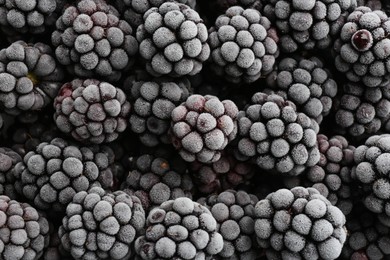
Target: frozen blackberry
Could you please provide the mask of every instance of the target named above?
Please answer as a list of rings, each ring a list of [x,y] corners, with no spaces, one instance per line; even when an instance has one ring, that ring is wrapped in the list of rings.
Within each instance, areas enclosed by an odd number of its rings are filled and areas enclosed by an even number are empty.
[[[223,152],[219,160],[211,164],[205,164],[196,161],[190,164],[190,172],[195,183],[197,190],[204,194],[209,194],[235,188],[241,184],[251,181],[255,171],[253,165],[248,162],[241,162],[228,152]]]
[[[280,96],[275,94],[269,95],[262,93],[256,93],[253,98],[254,104],[247,107],[244,111],[240,111],[237,121],[238,128],[237,147],[238,157],[245,159],[253,159],[260,168],[266,170],[271,170],[283,175],[299,175],[308,167],[313,166],[318,163],[320,156],[317,144],[317,135],[313,125],[317,123],[311,121],[309,117],[304,113],[296,112],[296,107],[292,102],[284,99]]]
[[[179,77],[187,75],[194,75],[198,73],[202,70],[202,63],[208,59],[210,54],[210,49],[207,42],[208,36],[207,29],[199,15],[195,10],[184,4],[173,2],[166,2],[158,7],[153,7],[146,12],[143,17],[143,23],[138,27],[136,35],[139,44],[140,54],[146,63],[146,69],[151,75],[156,76],[169,75],[167,76]]]
[[[122,190],[129,194],[137,196],[140,200],[147,214],[153,207],[159,206],[163,202],[181,197],[187,197],[192,199],[192,191],[194,186],[191,178],[188,173],[181,173],[177,171],[171,165],[170,161],[166,159],[148,154],[145,154],[132,159],[133,162],[130,168],[126,179],[121,186],[121,190]]]
[[[66,65],[69,71],[79,77],[100,77],[107,81],[116,81],[120,79],[122,72],[128,70],[135,61],[134,57],[138,51],[138,45],[131,27],[126,21],[120,19],[118,12],[114,7],[101,0],[80,0],[75,3],[68,6],[63,12],[56,22],[56,30],[52,35],[52,43],[56,48],[55,53],[58,60],[62,65]]]
[[[146,230],[144,235],[137,238],[135,244],[135,250],[138,256],[142,259],[148,260],[157,259],[210,259],[219,253],[223,248],[223,239],[221,235],[217,230],[217,223],[215,219],[207,208],[188,198],[179,198],[162,203],[159,207],[153,209],[148,215],[146,221]]]
[[[353,158],[355,147],[348,144],[348,141],[344,137],[337,135],[329,138],[321,134],[317,136],[318,145],[320,153],[320,161],[314,166],[308,169],[304,176],[305,182],[305,186],[311,186],[316,189],[325,197],[330,201],[332,205],[337,206],[346,216],[351,212],[354,202],[352,196],[356,191],[352,185],[352,180],[351,173],[354,162]]]
[[[8,196],[0,195],[0,214],[1,218],[0,225],[0,242],[1,246],[0,251],[0,258],[6,260],[24,259],[39,260],[49,242],[49,224],[46,218],[35,209],[28,204],[12,200]]]
[[[54,102],[55,111],[54,118],[57,126],[61,131],[71,135],[75,140],[87,143],[98,144],[111,142],[118,138],[118,135],[126,129],[131,106],[122,90],[113,86],[109,83],[93,79],[76,79],[71,82],[64,84],[61,88]]]
[[[371,211],[379,215],[379,219],[386,225],[390,226],[390,175],[389,177],[390,167],[389,161],[390,155],[390,134],[384,134],[382,135],[373,135],[366,140],[365,144],[357,147],[354,154],[355,165],[352,170],[352,177],[358,181],[363,187],[366,193],[364,197],[364,205]]]
[[[369,87],[377,87],[388,83],[390,79],[390,69],[387,61],[390,55],[390,41],[387,37],[390,33],[390,20],[384,12],[379,10],[373,11],[369,7],[361,6],[355,9],[348,17],[341,30],[340,35],[334,45],[335,57],[335,68],[346,75],[347,79],[353,82],[360,82]]]
[[[126,21],[132,26],[135,31],[138,26],[142,24],[144,15],[149,9],[153,7],[157,7],[157,8],[167,1],[163,0],[115,0],[114,5],[118,10]],[[188,5],[194,10],[196,5],[196,0],[179,0],[175,2],[177,2]]]
[[[346,221],[345,217],[342,212],[338,208],[334,206],[314,188],[304,188],[299,186],[290,190],[286,189],[280,189],[270,194],[264,199],[258,202],[255,206],[255,230],[259,246],[265,249],[268,259],[326,259],[328,260],[337,259],[341,253],[344,242],[346,241],[347,231],[344,226]]]
[[[249,194],[244,191],[227,190],[217,195],[210,195],[209,197],[199,199],[198,202],[210,209],[210,211],[217,222],[217,230],[222,235],[224,245],[222,250],[215,259],[233,259],[252,260],[257,259],[259,252],[256,245],[255,234],[255,205],[258,201],[257,196]]]
[[[52,52],[51,47],[42,43],[28,44],[22,41],[16,41],[7,48],[0,50],[0,107],[7,113],[13,115],[17,115],[24,111],[38,111],[50,104],[53,100],[62,84],[64,77],[63,71],[54,58]]]
[[[328,71],[324,69],[324,65],[321,60],[315,57],[308,59],[299,57],[295,58],[285,58],[278,63],[277,69],[270,74],[267,78],[267,83],[276,93],[293,102],[297,106],[297,110],[306,114],[311,118],[315,119],[318,123],[322,122],[323,117],[329,114],[332,107],[332,99],[334,99],[337,93],[337,84]]]
[[[355,137],[364,136],[370,134],[374,134],[378,132],[382,126],[382,122],[390,117],[390,97],[388,92],[388,88],[382,87],[372,88],[368,88],[360,84],[350,82],[343,85],[343,88],[340,92],[340,97],[336,98],[334,107],[335,111],[334,115],[336,123],[341,133],[346,132]]]
[[[221,153],[229,142],[235,138],[237,130],[236,120],[238,112],[238,109],[232,101],[228,100],[220,101],[217,97],[209,95],[203,96],[195,94],[188,97],[186,101],[173,110],[171,116],[172,122],[171,127],[172,141],[174,146],[185,161],[192,162],[196,160],[203,163],[212,163],[217,161],[221,158]]]
[[[2,0],[0,3],[0,31],[8,35],[22,34],[30,33],[35,34],[41,34],[45,32],[49,26],[54,24],[51,18],[52,14],[56,11],[57,5],[57,0]]]
[[[362,260],[366,259],[373,260],[387,259],[390,254],[390,237],[389,239],[390,229],[377,221],[375,214],[372,213],[363,208],[365,206],[357,205],[354,209],[352,215],[347,219],[346,226],[348,233],[347,239],[344,245],[340,258],[350,260]]]
[[[14,176],[17,169],[15,168],[16,164],[22,161],[22,157],[17,153],[11,149],[4,147],[0,147],[0,194],[5,195],[14,200],[18,199],[18,196],[14,186],[15,182],[15,178]]]
[[[92,186],[101,185],[108,189],[112,182],[112,175],[110,165],[111,160],[106,151],[102,151],[97,147],[80,147],[70,144],[66,141],[60,138],[56,138],[49,142],[43,142],[38,145],[35,151],[31,151],[26,154],[23,159],[24,163],[21,162],[16,165],[18,169],[15,173],[16,182],[15,185],[17,192],[33,203],[36,208],[43,210],[50,209],[54,212],[63,212],[68,204],[76,193],[80,191],[88,191]]]
[[[272,71],[275,63],[275,59],[279,53],[277,44],[273,38],[268,35],[272,30],[270,21],[258,11],[254,9],[245,9],[239,6],[235,6],[228,9],[225,14],[218,17],[215,23],[215,26],[210,29],[209,41],[211,49],[211,67],[216,74],[223,77],[229,81],[236,83],[242,82],[247,83],[253,82]]]
[[[356,7],[356,0],[269,0],[261,0],[263,4],[263,14],[274,24],[278,30],[280,38],[279,44],[281,51],[291,53],[301,49],[306,50],[325,49],[331,47],[335,39],[338,35],[343,24],[344,24],[345,16]]]
[[[134,241],[141,233],[145,224],[145,213],[138,198],[127,194],[121,191],[117,191],[113,193],[107,193],[102,188],[94,187],[89,192],[83,191],[78,192],[66,208],[66,215],[63,219],[59,232],[59,236],[63,247],[71,254],[74,259],[102,259],[121,260],[130,259],[134,253],[132,248]]]
[[[130,114],[129,125],[130,129],[139,136],[141,143],[150,147],[154,147],[162,143],[165,144],[170,144],[170,139],[168,135],[168,131],[170,127],[171,118],[171,114],[174,108],[186,100],[190,94],[190,84],[188,80],[182,79],[175,80],[169,79],[155,79],[151,81],[137,81],[131,83],[129,97],[133,109]]]

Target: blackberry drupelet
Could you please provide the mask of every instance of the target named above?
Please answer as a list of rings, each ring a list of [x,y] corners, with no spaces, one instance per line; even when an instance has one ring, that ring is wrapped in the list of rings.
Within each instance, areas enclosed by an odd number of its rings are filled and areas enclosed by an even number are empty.
[[[169,160],[148,154],[144,154],[136,158],[131,158],[132,162],[127,176],[121,187],[122,190],[131,195],[137,196],[140,200],[145,211],[147,214],[153,208],[169,200],[172,200],[181,197],[187,197],[192,199],[192,193],[194,186],[190,175],[187,173],[178,172]]]
[[[124,132],[127,127],[127,123],[131,107],[129,102],[126,99],[125,93],[120,89],[115,87],[109,83],[93,79],[76,79],[71,82],[64,84],[61,88],[54,102],[55,111],[54,118],[57,126],[61,131],[71,135],[74,139],[85,143],[98,144],[111,142],[117,139],[120,133]]]
[[[2,0],[0,3],[0,31],[7,35],[13,36],[16,35],[20,35],[28,33],[35,34],[42,34],[48,31],[48,27],[52,26],[54,22],[52,18],[56,10],[58,1],[54,0]]]
[[[346,220],[344,215],[338,208],[334,206],[314,188],[304,188],[299,186],[290,190],[286,189],[280,189],[270,194],[264,199],[258,202],[255,206],[255,230],[259,246],[266,250],[267,259],[324,259],[328,260],[337,259],[341,253],[343,245],[346,240],[347,234],[345,227]]]
[[[15,200],[19,199],[19,198],[14,186],[15,184],[15,171],[17,171],[16,164],[22,161],[22,157],[12,149],[5,147],[0,147],[0,194],[5,195],[11,199]]]
[[[122,191],[117,191],[113,193],[108,193],[99,187],[93,187],[89,192],[83,191],[77,193],[69,204],[66,209],[66,215],[63,219],[59,232],[59,236],[63,247],[71,254],[74,259],[104,259],[121,260],[130,259],[134,255],[133,248],[134,241],[141,233],[144,228],[145,222],[145,213],[138,198],[134,196],[130,196]]]
[[[390,84],[386,87],[369,88],[357,83],[351,82],[344,84],[339,97],[336,98],[334,107],[335,111],[334,115],[336,124],[340,129],[337,130],[342,133],[347,133],[355,137],[363,137],[368,135],[377,133],[381,128],[385,122],[390,116],[390,95],[388,91],[390,86]]]
[[[214,259],[231,259],[252,260],[256,259],[260,253],[256,244],[255,235],[255,210],[254,206],[258,201],[257,196],[249,194],[244,191],[227,190],[217,195],[211,195],[206,198],[201,198],[197,201],[208,208],[217,222],[217,229],[224,239],[224,245],[222,251]]]
[[[71,73],[79,77],[87,78],[96,77],[102,78],[106,81],[118,81],[123,73],[132,66],[135,61],[135,56],[138,51],[138,45],[131,27],[126,21],[120,19],[118,11],[112,6],[102,0],[80,0],[66,7],[56,23],[56,30],[52,35],[52,43],[56,48],[55,53],[58,60],[61,64],[66,66]]]
[[[291,101],[296,105],[298,111],[306,114],[311,118],[315,119],[318,123],[322,122],[324,116],[329,114],[333,104],[332,99],[334,99],[337,93],[337,84],[329,72],[324,67],[324,65],[320,59],[313,57],[307,59],[299,57],[294,57],[290,58],[285,58],[280,61],[277,66],[277,69],[267,76],[267,82],[269,87],[278,94]]]
[[[354,207],[353,214],[347,218],[346,227],[348,231],[348,235],[341,254],[340,258],[348,260],[362,260],[366,259],[373,260],[387,259],[390,254],[390,240],[389,236],[390,232],[389,228],[378,222],[374,213],[370,212],[361,205],[359,204]]]
[[[356,0],[269,0],[261,0],[263,5],[262,13],[275,24],[280,36],[279,46],[282,52],[291,53],[300,50],[306,50],[327,49],[331,47],[335,39],[338,35],[348,13],[356,8]]]
[[[163,144],[170,144],[170,139],[168,133],[170,126],[171,118],[171,114],[174,108],[178,106],[188,98],[191,90],[189,81],[183,78],[175,80],[167,78],[160,78],[146,81],[139,81],[131,82],[131,86],[127,86],[130,90],[128,96],[131,103],[132,109],[129,120],[129,126],[132,131],[137,134],[142,144],[150,147],[154,147]]]
[[[148,10],[144,15],[142,24],[138,27],[136,35],[139,45],[139,51],[146,64],[146,70],[152,75],[157,77],[164,75],[176,77],[180,77],[188,75],[194,75],[198,73],[202,70],[202,63],[208,59],[210,54],[210,49],[207,42],[208,36],[207,29],[202,20],[197,12],[186,5],[175,2],[166,2],[158,7],[154,7]]]
[[[171,128],[172,143],[184,160],[188,162],[198,161],[204,163],[212,163],[217,161],[221,158],[221,153],[229,142],[233,140],[236,136],[237,128],[237,119],[238,109],[232,101],[228,100],[220,101],[217,97],[209,95],[203,96],[195,94],[190,96],[187,100],[172,111],[171,118],[172,119]]]
[[[217,230],[217,223],[215,219],[207,208],[188,198],[178,198],[163,203],[158,207],[154,208],[148,215],[146,221],[145,234],[137,238],[135,244],[135,250],[138,256],[142,259],[148,260],[157,259],[210,259],[219,253],[223,247],[223,239],[221,235]]]
[[[46,218],[35,209],[28,204],[12,200],[8,196],[0,195],[0,234],[1,232],[0,241],[1,246],[0,251],[0,258],[6,260],[24,259],[39,260],[44,251],[48,247],[49,241],[49,224]]]
[[[22,41],[16,41],[7,48],[0,50],[0,106],[2,110],[11,115],[17,115],[25,111],[38,111],[47,106],[52,102],[62,84],[64,77],[64,72],[55,59],[51,47],[43,43],[28,44]]]
[[[296,107],[292,102],[284,99],[280,96],[275,94],[269,95],[262,93],[256,93],[253,97],[254,104],[247,107],[244,111],[240,111],[237,121],[238,128],[237,147],[238,159],[252,159],[261,169],[268,170],[284,175],[293,176],[301,174],[306,168],[316,165],[321,157],[317,146],[317,136],[315,128],[316,123],[311,121],[309,117],[304,113],[296,112]]]
[[[50,209],[54,212],[63,212],[68,204],[76,193],[80,191],[87,191],[93,186],[104,186],[109,189],[112,184],[112,174],[110,166],[110,159],[107,153],[100,148],[96,147],[80,147],[70,144],[66,141],[60,138],[55,138],[49,143],[44,141],[38,145],[35,151],[30,151],[24,156],[23,161],[16,165],[18,171],[14,171],[16,180],[15,187],[18,193],[22,195],[39,209],[44,210]]]
[[[221,155],[221,158],[217,161],[211,164],[200,163],[196,161],[190,164],[189,169],[195,184],[196,189],[203,194],[208,194],[225,191],[225,190],[237,188],[240,184],[244,184],[248,182],[251,182],[256,170],[252,163],[238,161],[229,151],[224,151]]]
[[[390,39],[387,38],[390,33],[390,20],[384,12],[379,10],[373,11],[368,7],[360,6],[350,13],[346,21],[341,30],[339,38],[336,41],[333,48],[335,52],[335,68],[346,75],[347,79],[353,82],[359,82],[363,84],[367,87],[375,87],[382,86],[389,83],[390,77],[390,69],[387,61],[390,55]]]
[[[304,175],[304,180],[305,186],[310,186],[317,189],[320,193],[330,201],[332,205],[337,206],[346,216],[351,212],[355,200],[353,196],[358,191],[353,185],[351,173],[354,162],[353,155],[354,157],[355,146],[349,145],[347,139],[339,135],[334,136],[330,138],[321,134],[317,136],[317,137],[320,154],[320,161],[314,166],[309,168]]]
[[[211,51],[211,69],[218,75],[234,83],[250,83],[271,72],[274,68],[275,60],[279,53],[277,44],[271,35],[273,29],[269,20],[258,11],[254,9],[244,9],[239,6],[235,6],[228,9],[225,14],[218,17],[215,23],[215,26],[210,29],[209,40]]]
[[[380,221],[384,224],[390,227],[390,176],[389,178],[390,166],[389,162],[390,154],[390,134],[383,134],[381,135],[373,135],[366,140],[364,145],[358,146],[355,151],[354,156],[355,165],[352,169],[352,177],[357,180],[359,184],[361,184],[365,192],[363,201],[366,208],[378,215]]]

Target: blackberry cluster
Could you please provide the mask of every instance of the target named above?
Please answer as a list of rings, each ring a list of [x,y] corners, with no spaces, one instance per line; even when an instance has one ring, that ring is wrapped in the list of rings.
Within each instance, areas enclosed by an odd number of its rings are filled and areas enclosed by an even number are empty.
[[[131,195],[137,196],[140,200],[147,214],[152,208],[160,205],[161,203],[181,197],[187,197],[192,199],[192,191],[194,187],[192,180],[188,173],[184,173],[178,172],[169,160],[148,154],[144,154],[134,159],[127,176],[121,187],[122,190]]]
[[[238,109],[232,101],[228,100],[220,101],[217,97],[209,95],[203,96],[195,94],[188,97],[186,101],[174,109],[171,114],[171,126],[172,142],[175,147],[184,160],[188,162],[192,162],[196,160],[203,163],[210,163],[218,161],[221,157],[221,153],[230,141],[234,140],[237,131],[236,120],[238,113]]]
[[[280,36],[280,42],[279,44],[281,51],[288,53],[296,52],[301,49],[305,50],[326,49],[331,47],[340,30],[344,23],[345,17],[348,13],[356,7],[356,0],[267,0],[260,0],[263,4],[263,13],[276,27]]]
[[[149,147],[154,147],[163,144],[170,144],[170,139],[168,133],[171,121],[171,114],[174,108],[187,100],[190,94],[190,83],[184,79],[173,80],[167,78],[163,79],[161,78],[150,81],[136,81],[131,83],[129,97],[131,101],[132,109],[129,120],[129,126],[131,130],[139,136],[141,143]]]
[[[352,177],[356,179],[363,187],[365,192],[364,200],[364,205],[371,211],[379,215],[379,218],[381,222],[390,226],[390,166],[389,162],[390,158],[390,134],[383,134],[381,135],[375,135],[368,138],[363,145],[358,146],[355,151],[354,156],[355,165],[352,170]]]
[[[390,47],[390,39],[387,38],[390,33],[390,20],[384,11],[379,10],[373,11],[368,7],[360,6],[350,13],[345,23],[342,27],[339,37],[334,45],[335,56],[335,66],[340,72],[345,73],[347,79],[353,82],[359,82],[363,84],[367,87],[378,87],[388,83],[390,79],[390,69],[388,68],[387,61],[390,55],[389,49]]]
[[[255,99],[256,103],[248,106],[244,111],[240,111],[238,118],[238,136],[237,151],[240,158],[253,159],[260,168],[267,170],[273,170],[280,174],[287,175],[300,175],[306,168],[316,165],[321,157],[317,145],[317,134],[313,127],[313,123],[307,115],[296,111],[296,107],[292,102],[285,100],[280,96],[275,94],[269,95],[261,93],[257,93]]]
[[[210,29],[209,41],[211,49],[211,67],[216,74],[223,77],[229,81],[236,83],[244,82],[248,84],[273,71],[275,60],[279,55],[278,46],[273,37],[271,37],[272,31],[270,20],[260,14],[260,12],[254,9],[244,9],[239,6],[235,6],[228,9],[225,14],[218,17],[215,23],[215,26]]]
[[[217,222],[217,230],[222,235],[224,242],[223,249],[218,255],[217,259],[239,259],[252,260],[256,259],[259,252],[254,238],[255,232],[255,205],[258,201],[256,196],[249,194],[244,191],[227,190],[217,195],[210,195],[209,197],[199,199],[198,202],[209,208],[211,213]]]
[[[108,81],[118,81],[124,71],[128,70],[135,61],[134,57],[138,51],[138,45],[131,27],[126,21],[120,19],[118,11],[112,6],[101,0],[81,0],[66,7],[56,23],[56,31],[54,31],[51,38],[52,44],[55,48],[56,59],[62,64],[66,66],[71,73],[79,77],[101,77]]]
[[[16,164],[22,161],[22,157],[17,153],[11,149],[4,147],[0,147],[0,194],[5,195],[11,199],[15,200],[18,199],[18,196],[14,186],[15,184],[15,172],[17,171]]]
[[[296,187],[290,190],[286,189],[280,189],[270,194],[264,199],[258,202],[255,206],[255,230],[259,246],[266,250],[266,255],[268,259],[336,259],[340,256],[347,234],[345,227],[346,220],[344,215],[338,208],[334,206],[314,188]]]
[[[222,251],[223,247],[223,239],[221,235],[217,230],[217,223],[215,219],[207,208],[188,198],[179,198],[162,203],[159,207],[154,208],[148,215],[146,221],[145,234],[137,238],[135,245],[135,250],[140,259],[150,260],[155,259],[210,259]]]
[[[120,89],[115,87],[109,83],[93,79],[81,80],[83,79],[77,79],[63,85],[54,101],[55,112],[54,117],[57,126],[61,131],[71,135],[75,140],[87,143],[98,144],[111,142],[117,139],[120,133],[125,131],[127,127],[127,122],[131,107],[129,102],[126,99],[125,93]]]
[[[347,219],[346,226],[349,233],[343,249],[340,258],[353,260],[366,259],[374,260],[387,259],[390,255],[390,237],[389,239],[390,229],[377,221],[375,214],[374,214],[362,208],[365,206],[357,205],[351,217]]]
[[[389,87],[368,88],[362,85],[351,82],[344,84],[341,94],[341,97],[337,98],[335,102],[335,121],[341,133],[346,132],[355,137],[359,137],[377,133],[390,116],[390,97],[388,92]]]
[[[64,73],[62,69],[58,64],[53,55],[51,47],[43,43],[29,44],[23,41],[18,41],[5,48],[0,51],[0,106],[1,110],[11,115],[17,115],[25,111],[38,111],[47,106],[52,102],[62,84],[64,77]]]
[[[66,209],[66,215],[63,219],[59,232],[59,236],[64,247],[71,254],[74,259],[104,259],[121,260],[130,259],[133,255],[133,245],[135,240],[142,232],[145,222],[145,213],[138,198],[134,196],[130,196],[122,191],[117,191],[113,193],[107,193],[102,188],[94,187],[89,192],[81,191],[77,193],[69,204]]]
[[[2,195],[0,197],[0,248],[0,258],[6,260],[24,259],[39,260],[49,243],[49,225],[48,220],[33,207],[26,203],[20,203],[6,196]]]
[[[99,148],[80,147],[70,144],[66,141],[60,138],[56,138],[49,142],[43,142],[38,145],[35,151],[30,151],[24,156],[23,161],[17,164],[17,170],[15,174],[16,181],[15,188],[17,192],[33,203],[38,209],[45,210],[50,209],[55,212],[63,212],[77,192],[90,190],[89,189],[94,186],[108,185],[108,189],[112,183],[112,175],[110,165],[110,160],[105,152],[101,152]]]
[[[324,69],[324,65],[321,60],[315,57],[308,59],[299,57],[295,58],[285,58],[280,61],[279,62],[276,70],[271,73],[267,78],[268,86],[279,95],[291,101],[297,106],[297,110],[304,113],[318,122],[321,123],[324,117],[330,113],[333,104],[332,99],[334,99],[337,93],[337,84],[328,71]]]
[[[8,35],[12,36],[16,34],[24,34],[28,33],[35,34],[41,34],[45,32],[49,26],[54,24],[52,17],[57,8],[57,4],[58,0],[2,0],[0,3],[0,31]]]
[[[187,5],[175,2],[166,2],[158,7],[151,8],[143,15],[143,23],[138,27],[136,35],[139,45],[139,53],[146,63],[146,70],[152,75],[157,77],[163,75],[179,77],[198,74],[202,69],[202,63],[208,59],[210,54],[210,48],[207,42],[208,36],[207,29],[198,13]]]
[[[332,205],[337,206],[346,216],[350,213],[353,207],[353,200],[352,196],[356,193],[356,189],[352,184],[353,180],[351,174],[352,168],[354,164],[354,155],[355,147],[349,144],[346,138],[339,135],[329,138],[321,134],[317,136],[318,145],[320,153],[320,161],[314,166],[308,169],[304,177],[306,181],[305,185],[311,187],[315,188],[325,197],[330,201]]]
[[[210,194],[236,188],[241,184],[244,184],[251,181],[255,173],[255,167],[248,162],[242,162],[238,160],[228,151],[221,154],[221,158],[217,161],[210,164],[201,163],[196,161],[190,164],[189,168],[197,190],[204,194]]]

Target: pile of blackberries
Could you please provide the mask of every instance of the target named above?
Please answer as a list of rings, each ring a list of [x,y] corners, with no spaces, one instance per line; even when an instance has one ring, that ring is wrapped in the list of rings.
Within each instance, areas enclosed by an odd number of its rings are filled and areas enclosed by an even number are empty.
[[[390,259],[390,0],[43,0],[0,0],[0,260],[101,260],[207,259],[226,260],[332,259],[369,260]]]

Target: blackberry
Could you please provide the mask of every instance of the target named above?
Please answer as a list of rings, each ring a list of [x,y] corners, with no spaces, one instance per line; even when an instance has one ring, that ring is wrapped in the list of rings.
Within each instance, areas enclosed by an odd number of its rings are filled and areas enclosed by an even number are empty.
[[[219,253],[223,247],[223,239],[221,235],[217,230],[217,223],[215,219],[207,208],[188,198],[178,198],[163,203],[158,207],[153,209],[148,215],[146,221],[145,234],[137,238],[135,244],[135,250],[140,259],[210,259]]]
[[[348,80],[355,82],[361,82],[367,87],[377,87],[388,83],[390,79],[390,69],[388,68],[387,61],[390,54],[388,50],[390,47],[390,41],[387,37],[390,32],[390,20],[384,12],[379,10],[373,11],[368,7],[360,6],[350,13],[346,21],[341,30],[340,35],[334,45],[335,57],[335,65],[336,69],[345,74]]]
[[[50,104],[53,100],[62,84],[64,77],[64,73],[62,69],[57,63],[53,56],[51,47],[43,43],[28,44],[22,41],[16,41],[8,47],[0,51],[0,106],[2,110],[11,115],[17,115],[25,111],[38,111]]]
[[[350,82],[343,85],[340,97],[336,98],[335,105],[335,113],[334,115],[336,123],[341,133],[346,132],[355,137],[359,137],[377,133],[381,128],[386,119],[390,117],[390,97],[388,91],[387,91],[389,87],[368,88],[360,84]]]
[[[229,142],[235,138],[237,130],[236,121],[238,110],[235,104],[229,100],[220,101],[217,97],[209,95],[203,96],[195,94],[188,97],[186,101],[173,110],[171,116],[172,122],[171,126],[172,140],[174,146],[185,161],[192,162],[196,160],[203,163],[212,163],[217,161],[221,158],[221,153]]]
[[[280,36],[280,40],[279,44],[281,51],[288,53],[296,52],[298,50],[305,50],[326,49],[332,46],[335,39],[338,35],[343,24],[344,24],[345,16],[356,7],[356,0],[311,0],[307,1],[295,0],[285,0],[281,1],[277,0],[261,0],[263,4],[263,13],[277,28]]]
[[[100,151],[99,147],[80,147],[70,144],[66,141],[60,138],[56,138],[49,142],[43,142],[38,145],[35,151],[28,152],[23,158],[23,162],[17,164],[18,169],[15,173],[16,182],[15,185],[17,192],[33,203],[36,208],[43,210],[52,209],[53,212],[63,212],[68,204],[76,193],[80,191],[88,191],[92,186],[99,185],[103,185],[109,188],[112,183],[112,175],[110,165],[110,159],[105,151]]]
[[[65,8],[62,15],[58,19],[56,23],[56,30],[52,35],[52,43],[56,48],[55,53],[58,60],[62,65],[66,65],[69,71],[73,74],[79,77],[99,77],[103,78],[107,81],[115,81],[119,80],[123,72],[129,69],[135,61],[134,57],[138,51],[138,43],[133,35],[133,31],[130,25],[125,21],[120,19],[118,11],[112,6],[101,0],[80,0]]]
[[[132,158],[132,163],[127,176],[121,187],[122,190],[131,195],[137,196],[140,200],[147,214],[153,207],[159,206],[163,202],[181,197],[188,197],[192,199],[192,191],[194,187],[192,180],[188,173],[184,173],[178,172],[169,160],[148,154],[144,154],[136,158]]]
[[[2,0],[0,3],[0,30],[7,35],[24,34],[28,33],[35,34],[42,34],[47,31],[48,27],[54,24],[51,18],[56,10],[58,1],[54,0]]]
[[[351,212],[354,202],[353,197],[353,193],[356,193],[356,189],[353,187],[351,173],[354,162],[353,159],[355,147],[351,145],[349,145],[347,139],[339,135],[329,138],[321,134],[317,136],[317,137],[320,154],[320,161],[314,166],[308,169],[304,176],[305,182],[305,186],[311,186],[316,189],[325,197],[330,201],[332,205],[337,206],[346,216]]]
[[[294,58],[284,58],[278,63],[277,70],[273,71],[267,78],[267,83],[276,93],[293,102],[297,106],[297,110],[306,114],[311,118],[315,119],[318,123],[322,122],[324,116],[328,115],[332,107],[332,99],[334,99],[337,93],[337,84],[328,71],[324,69],[324,65],[321,60],[315,57],[312,57],[308,59],[298,57]]]
[[[57,126],[61,131],[71,135],[75,140],[87,143],[98,144],[111,142],[118,138],[118,135],[126,129],[131,106],[122,90],[113,86],[109,83],[93,79],[76,79],[71,82],[64,84],[60,90],[54,102],[55,111],[54,118]]]
[[[364,188],[365,194],[363,201],[365,206],[371,211],[377,214],[382,222],[390,227],[390,179],[388,175],[390,168],[389,162],[390,154],[390,134],[383,134],[381,135],[373,135],[366,140],[365,144],[357,147],[354,154],[355,165],[352,169],[352,177],[358,181]]]
[[[269,95],[262,93],[256,93],[253,100],[254,104],[248,106],[244,111],[240,111],[238,118],[238,123],[237,152],[240,158],[247,159],[253,159],[260,168],[266,170],[272,170],[283,175],[299,175],[308,167],[313,166],[318,163],[320,156],[317,144],[317,135],[314,129],[314,124],[306,114],[297,112],[294,104],[290,101],[284,99],[280,96],[275,94]]]
[[[359,204],[354,209],[353,214],[347,220],[346,225],[349,234],[343,248],[340,258],[353,260],[366,259],[374,260],[387,259],[390,254],[390,238],[389,240],[390,229],[377,221],[375,214],[368,211]]]
[[[1,247],[0,254],[0,258],[6,260],[24,259],[39,260],[49,242],[49,224],[46,218],[35,209],[26,203],[21,203],[6,196],[2,195],[0,197],[0,217],[1,215],[0,230],[1,234],[0,241]]]
[[[205,164],[196,161],[190,164],[190,172],[198,190],[204,194],[209,194],[235,188],[240,185],[251,181],[255,171],[255,167],[248,162],[241,162],[228,152],[223,152],[219,160],[211,164]]]
[[[222,250],[215,259],[239,259],[252,260],[257,259],[259,252],[256,246],[255,235],[255,205],[258,201],[256,196],[249,194],[244,191],[227,190],[217,195],[210,195],[209,197],[199,199],[198,202],[210,209],[210,211],[217,222],[217,229],[224,239],[223,243],[224,243]]]
[[[22,157],[17,153],[11,149],[4,147],[0,147],[0,194],[5,195],[10,198],[14,200],[19,199],[16,191],[14,186],[15,180],[14,174],[17,169],[15,168],[16,164],[22,161]]]
[[[168,1],[162,0],[140,0],[136,1],[132,0],[115,0],[114,5],[118,10],[126,21],[132,26],[135,31],[138,26],[142,24],[144,15],[150,8],[155,7],[160,7],[163,3]],[[179,0],[175,1],[187,5],[193,9],[195,9],[196,4],[196,0]]]
[[[225,14],[218,17],[215,23],[215,26],[210,29],[209,41],[211,49],[211,68],[217,75],[222,76],[229,81],[236,83],[242,82],[247,83],[253,82],[272,71],[275,63],[275,59],[279,53],[278,47],[276,42],[270,35],[272,30],[270,21],[258,11],[254,9],[244,9],[239,6],[235,6],[228,9]]]
[[[259,246],[266,249],[267,259],[337,259],[341,253],[343,245],[346,239],[347,233],[345,226],[346,219],[342,212],[334,206],[314,188],[304,188],[299,186],[290,190],[286,189],[280,189],[270,194],[264,199],[258,202],[255,206],[255,230]]]
[[[208,43],[207,44],[208,34],[207,29],[202,20],[197,12],[186,5],[174,2],[164,2],[161,6],[151,8],[143,15],[143,23],[138,27],[136,35],[139,45],[140,54],[146,63],[146,69],[152,76],[160,76],[164,75],[178,77],[198,74],[202,69],[202,63],[209,58],[210,50]]]
[[[135,239],[141,234],[145,224],[145,213],[138,198],[134,196],[130,196],[122,191],[117,191],[113,193],[107,193],[102,188],[94,187],[89,192],[81,191],[77,193],[69,204],[66,209],[66,215],[63,219],[59,232],[59,237],[64,248],[71,254],[74,259],[129,259],[133,255],[133,251],[132,247]]]
[[[129,125],[130,129],[139,136],[141,143],[150,147],[154,147],[162,143],[165,144],[170,144],[170,139],[168,135],[168,131],[170,127],[170,119],[172,110],[186,100],[190,94],[190,84],[188,80],[180,79],[174,81],[170,79],[157,79],[150,81],[138,81],[131,83],[129,98],[133,109],[130,114]]]

